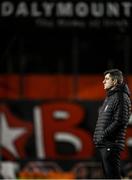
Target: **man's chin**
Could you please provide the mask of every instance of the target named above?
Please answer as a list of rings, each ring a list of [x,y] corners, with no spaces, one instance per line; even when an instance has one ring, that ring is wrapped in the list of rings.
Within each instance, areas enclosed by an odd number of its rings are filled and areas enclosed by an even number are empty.
[[[104,87],[104,90],[108,90],[110,88]]]

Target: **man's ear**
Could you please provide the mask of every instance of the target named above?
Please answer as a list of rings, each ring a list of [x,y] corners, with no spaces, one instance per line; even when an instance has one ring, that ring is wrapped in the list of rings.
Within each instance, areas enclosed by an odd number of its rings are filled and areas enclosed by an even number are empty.
[[[115,86],[117,83],[117,79],[114,79],[113,81]]]

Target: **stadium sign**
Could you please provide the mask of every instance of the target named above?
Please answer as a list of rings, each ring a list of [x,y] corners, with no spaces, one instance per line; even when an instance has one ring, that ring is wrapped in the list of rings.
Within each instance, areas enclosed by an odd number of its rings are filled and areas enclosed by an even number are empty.
[[[41,1],[19,1],[15,2],[11,1],[4,1],[0,2],[0,19],[2,19],[1,23],[1,27],[10,26],[14,27],[15,26],[24,28],[25,27],[32,27],[32,25],[38,27],[54,28],[55,27],[66,27],[71,28],[75,27],[82,28],[89,28],[116,27],[122,29],[127,29],[131,27],[132,4],[132,2],[123,0],[119,1],[88,1],[84,0],[80,1],[57,1],[52,0],[50,1],[43,0]]]
[[[0,16],[3,17],[7,17],[11,16],[18,17],[44,17],[49,18],[54,16],[58,18],[67,18],[75,17],[84,18],[91,17],[96,18],[107,17],[112,18],[110,17],[118,18],[122,16],[123,17],[130,18],[131,16],[132,6],[132,2],[120,1],[119,2],[115,1],[110,2],[110,1],[105,2],[101,2],[95,1],[97,2],[91,1],[80,1],[76,2],[72,1],[65,2],[61,1],[54,2],[50,1],[51,2],[44,1],[38,2],[40,1],[31,1],[33,2],[25,1],[20,1],[16,3],[14,3],[11,1],[4,1],[0,3]]]

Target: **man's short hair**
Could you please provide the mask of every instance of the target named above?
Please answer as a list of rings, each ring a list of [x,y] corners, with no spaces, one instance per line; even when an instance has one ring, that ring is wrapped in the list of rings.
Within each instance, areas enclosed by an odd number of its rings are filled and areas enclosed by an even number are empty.
[[[123,75],[122,71],[121,71],[118,69],[108,69],[110,70],[106,70],[104,73],[104,75],[109,74],[111,74],[109,75],[113,78],[111,79],[114,80],[116,79],[118,84],[122,84],[123,82]]]

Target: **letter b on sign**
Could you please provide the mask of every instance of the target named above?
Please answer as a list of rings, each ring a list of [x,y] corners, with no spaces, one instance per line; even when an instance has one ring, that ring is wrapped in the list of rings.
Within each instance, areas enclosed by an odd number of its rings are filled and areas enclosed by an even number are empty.
[[[53,158],[64,159],[64,158],[68,159],[73,158],[71,159],[87,158],[91,157],[93,154],[93,147],[92,138],[89,132],[79,127],[81,122],[85,119],[84,118],[85,113],[83,108],[79,104],[62,102],[58,102],[56,103],[51,103],[42,105],[42,109],[43,129],[43,135],[44,139],[45,151],[46,158]],[[63,143],[67,143],[71,144],[74,149],[74,153],[72,152],[73,153],[60,154],[57,147],[57,143],[59,143],[59,142]],[[66,151],[66,147],[64,145],[64,151]]]

